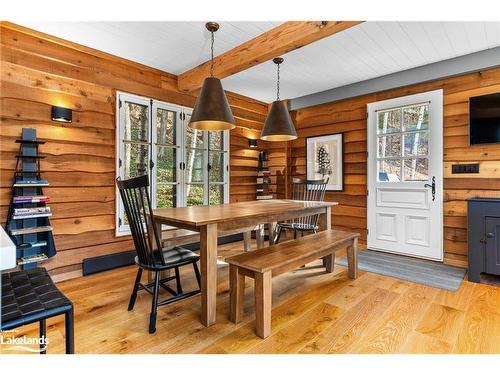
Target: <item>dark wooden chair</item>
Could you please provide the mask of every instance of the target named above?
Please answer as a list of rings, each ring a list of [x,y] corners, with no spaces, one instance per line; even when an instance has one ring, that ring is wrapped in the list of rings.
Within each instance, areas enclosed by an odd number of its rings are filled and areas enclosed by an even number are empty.
[[[328,183],[328,178],[320,180],[310,180],[294,178],[293,183],[292,200],[311,201],[323,201],[325,195],[326,187]],[[300,232],[303,237],[305,232],[311,232],[316,233],[318,229],[319,214],[315,215],[301,217],[289,222],[283,222],[277,223],[275,234],[275,243],[278,243],[281,237],[283,230],[292,230],[294,233],[294,239],[298,238],[296,233]]]
[[[196,262],[200,259],[199,255],[187,249],[178,246],[162,248],[161,243],[161,237],[151,220],[153,213],[148,192],[149,181],[148,176],[144,175],[126,180],[117,179],[117,184],[125,210],[136,250],[135,262],[139,267],[128,307],[129,311],[133,309],[138,291],[145,290],[153,296],[150,318],[149,332],[154,333],[156,329],[157,308],[198,294],[200,289],[188,292],[183,292],[180,276],[179,267],[192,264],[199,288],[201,288],[200,275]],[[147,284],[141,284],[141,278],[143,270],[149,271],[154,274],[154,282]],[[158,303],[158,296],[160,286],[174,296]],[[162,272],[171,270],[175,269],[175,275],[160,279]],[[165,283],[176,279],[176,291]]]

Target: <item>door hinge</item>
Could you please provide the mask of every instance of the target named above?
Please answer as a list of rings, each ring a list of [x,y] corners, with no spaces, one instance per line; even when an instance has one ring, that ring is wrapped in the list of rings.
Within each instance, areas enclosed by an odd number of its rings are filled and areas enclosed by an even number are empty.
[[[119,226],[123,225],[122,224],[122,219],[120,218],[119,217],[118,222]]]
[[[367,229],[367,236],[369,233],[369,229]]]
[[[122,100],[119,100],[119,108],[123,107],[122,106]]]
[[[366,194],[368,197],[369,193],[369,190],[367,190]]]
[[[156,164],[152,161],[154,160],[150,160],[150,169],[153,169],[155,165]]]
[[[123,167],[122,166],[122,160],[120,157],[119,162],[119,168]]]

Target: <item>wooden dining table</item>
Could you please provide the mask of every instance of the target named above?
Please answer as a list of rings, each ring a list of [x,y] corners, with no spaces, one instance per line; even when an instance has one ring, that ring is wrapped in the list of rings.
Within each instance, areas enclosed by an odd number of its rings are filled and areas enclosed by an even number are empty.
[[[319,230],[331,229],[331,207],[337,204],[336,202],[319,202],[273,199],[242,202],[205,206],[196,206],[173,208],[163,208],[153,210],[153,220],[160,233],[162,224],[200,232],[201,297],[201,323],[208,327],[216,322],[217,267],[217,238],[231,233],[243,232],[249,228],[259,226],[263,229],[263,224],[269,224],[269,233],[272,233],[277,222],[294,219],[299,217],[319,214]],[[271,245],[273,242],[272,236],[268,237]]]

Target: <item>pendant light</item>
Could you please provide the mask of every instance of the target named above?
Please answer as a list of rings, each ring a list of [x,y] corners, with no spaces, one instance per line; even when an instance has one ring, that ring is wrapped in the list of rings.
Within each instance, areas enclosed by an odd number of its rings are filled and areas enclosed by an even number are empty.
[[[190,128],[207,131],[217,131],[235,129],[236,123],[232,113],[220,80],[214,76],[214,34],[219,28],[219,24],[212,22],[208,22],[205,26],[211,34],[211,54],[210,77],[207,77],[204,81],[194,107],[189,124]]]
[[[277,66],[277,100],[273,102],[264,125],[261,135],[261,140],[272,141],[287,141],[297,139],[297,134],[285,102],[280,100],[279,94],[280,84],[280,65],[285,59],[278,57],[273,59],[273,61]]]

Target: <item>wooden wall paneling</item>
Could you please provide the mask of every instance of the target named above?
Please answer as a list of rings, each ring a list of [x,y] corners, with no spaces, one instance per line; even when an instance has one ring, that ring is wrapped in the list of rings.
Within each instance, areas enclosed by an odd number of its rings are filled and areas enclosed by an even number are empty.
[[[177,88],[177,77],[171,74],[13,24],[2,22],[0,26],[0,67],[1,73],[0,110],[0,212],[4,223],[10,199],[12,177],[18,145],[14,140],[20,137],[22,127],[36,127],[38,138],[48,142],[40,148],[45,157],[42,162],[43,177],[51,183],[44,191],[51,199],[54,233],[58,255],[44,264],[58,280],[81,276],[81,263],[84,258],[131,250],[133,245],[129,236],[115,237],[115,103],[116,91],[123,91],[185,106],[194,106],[195,94],[180,93]],[[248,138],[258,138],[267,112],[267,104],[228,91],[227,96],[238,126],[230,135],[230,188],[232,201],[255,200],[255,186],[257,171],[257,151],[248,149]],[[50,121],[51,105],[60,105],[73,109],[73,123],[66,125]],[[260,150],[266,146],[262,142]]]
[[[466,210],[466,199],[479,196],[486,197],[500,197],[500,180],[498,173],[500,169],[500,145],[486,145],[468,146],[468,101],[471,96],[500,92],[500,67],[488,70],[386,91],[297,110],[295,116],[299,139],[291,142],[290,164],[289,169],[292,176],[303,176],[305,172],[305,138],[309,136],[325,135],[340,132],[344,132],[344,156],[345,190],[341,192],[329,192],[326,196],[328,200],[337,200],[340,204],[332,210],[334,227],[361,232],[361,238],[366,240],[366,214],[358,208],[366,208],[366,118],[367,104],[371,102],[438,89],[444,90],[444,195],[444,263],[467,267]],[[451,174],[451,165],[456,163],[480,163],[480,174],[463,175]]]

